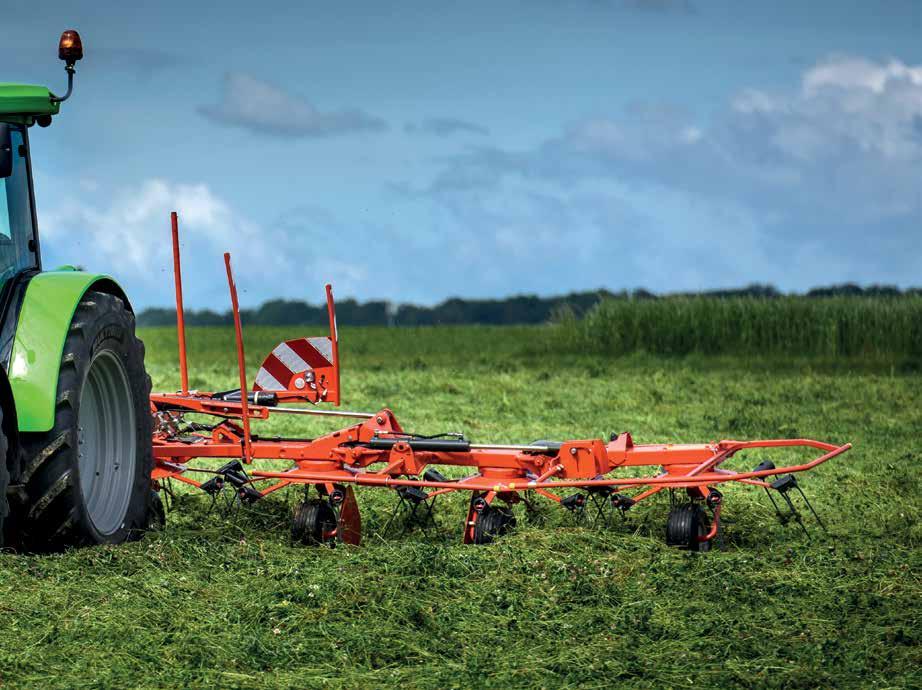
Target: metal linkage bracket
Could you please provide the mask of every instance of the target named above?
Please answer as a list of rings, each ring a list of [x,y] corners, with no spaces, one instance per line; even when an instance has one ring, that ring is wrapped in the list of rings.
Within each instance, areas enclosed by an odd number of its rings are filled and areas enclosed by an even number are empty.
[[[437,496],[431,496],[422,488],[410,486],[396,487],[395,492],[398,497],[398,502],[386,524],[383,531],[387,533],[399,516],[402,524],[400,535],[404,535],[417,526],[428,536],[430,528],[435,528],[434,507]]]
[[[228,483],[234,488],[236,496],[242,503],[251,504],[262,498],[262,494],[251,485],[251,481],[239,460],[235,460],[226,464],[217,470],[214,477],[201,484],[200,488],[213,497],[218,496]]]

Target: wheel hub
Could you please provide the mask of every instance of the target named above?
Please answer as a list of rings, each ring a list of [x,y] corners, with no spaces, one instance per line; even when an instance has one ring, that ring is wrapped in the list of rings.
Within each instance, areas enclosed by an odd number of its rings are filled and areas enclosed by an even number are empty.
[[[90,367],[82,390],[79,410],[78,439],[78,459],[80,487],[86,512],[96,529],[104,535],[110,535],[122,527],[131,497],[134,482],[137,450],[135,410],[127,373],[124,366],[115,353],[104,351],[96,355]]]

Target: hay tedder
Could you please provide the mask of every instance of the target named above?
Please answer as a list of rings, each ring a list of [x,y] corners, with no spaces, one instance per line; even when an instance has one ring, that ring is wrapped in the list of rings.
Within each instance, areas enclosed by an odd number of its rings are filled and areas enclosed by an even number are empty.
[[[473,443],[461,434],[423,435],[405,432],[390,410],[350,412],[316,406],[340,403],[340,358],[332,292],[328,285],[329,335],[283,341],[269,354],[249,387],[247,380],[239,310],[229,254],[224,256],[236,331],[239,389],[212,393],[188,389],[177,216],[172,221],[181,383],[180,392],[152,394],[129,298],[113,278],[65,266],[51,271],[42,267],[31,163],[29,129],[49,126],[72,91],[76,62],[84,56],[80,35],[70,29],[61,36],[58,55],[66,63],[67,92],[60,98],[43,86],[0,83],[0,532],[6,545],[37,550],[122,542],[140,535],[164,515],[161,497],[178,480],[214,496],[229,496],[236,505],[251,503],[285,487],[302,486],[306,497],[294,510],[291,532],[297,541],[312,544],[361,541],[361,521],[355,487],[377,487],[393,492],[407,524],[430,525],[435,498],[453,492],[468,492],[470,499],[462,530],[465,543],[488,543],[514,526],[513,505],[547,499],[580,516],[605,522],[666,489],[674,501],[666,524],[666,542],[685,549],[705,551],[720,533],[723,485],[732,482],[764,488],[782,519],[803,522],[792,496],[812,510],[795,477],[850,448],[811,440],[724,441],[702,444],[635,444],[629,433],[614,434],[607,440],[538,441],[519,445]],[[252,431],[257,422],[282,415],[314,415],[352,419],[354,424],[316,438],[270,438]],[[751,471],[733,471],[724,463],[750,449],[811,448],[822,454],[805,463],[778,468],[767,460]]]
[[[703,444],[635,444],[630,433],[612,434],[610,438],[509,444],[473,443],[460,433],[425,435],[406,432],[388,408],[373,413],[316,408],[319,403],[340,404],[340,366],[338,333],[331,285],[326,286],[329,335],[291,339],[279,344],[262,363],[252,388],[248,387],[240,316],[230,254],[223,255],[236,334],[239,389],[219,392],[190,391],[188,381],[177,214],[171,214],[181,387],[177,393],[152,394],[154,482],[159,489],[173,479],[192,485],[213,496],[226,490],[242,505],[289,486],[303,486],[305,499],[296,506],[292,519],[292,538],[305,544],[360,543],[363,531],[355,487],[377,487],[394,492],[405,521],[425,527],[431,520],[435,497],[457,491],[471,495],[462,531],[464,543],[486,544],[516,525],[511,506],[523,502],[529,509],[539,497],[556,503],[580,517],[609,524],[612,517],[667,489],[673,501],[665,528],[667,544],[690,550],[707,550],[719,534],[723,496],[718,487],[731,482],[765,488],[780,518],[804,524],[790,493],[794,490],[822,527],[822,523],[799,486],[795,474],[816,467],[851,448],[807,439],[742,441],[728,440]],[[355,419],[353,424],[316,438],[268,438],[252,432],[253,423],[277,415],[321,415]],[[741,472],[721,467],[729,459],[750,449],[811,448],[823,453],[808,462],[781,468],[766,460],[751,471]],[[218,469],[195,465],[196,459],[219,458],[230,460]],[[461,468],[465,476],[448,478],[439,468]],[[287,469],[267,468],[267,461],[286,461]],[[209,416],[214,423],[189,422],[186,417]],[[647,467],[653,475],[633,476]],[[676,490],[684,490],[684,498],[676,499]]]

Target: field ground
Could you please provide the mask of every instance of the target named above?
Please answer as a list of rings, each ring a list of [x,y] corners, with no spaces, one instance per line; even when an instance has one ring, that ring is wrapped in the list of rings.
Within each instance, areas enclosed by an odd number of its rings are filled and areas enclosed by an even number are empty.
[[[764,495],[741,487],[726,490],[726,550],[698,556],[669,549],[662,541],[668,498],[639,506],[625,524],[606,531],[574,526],[569,516],[548,510],[543,526],[521,519],[519,530],[489,547],[459,545],[463,497],[443,501],[436,535],[381,536],[392,497],[383,491],[359,490],[368,532],[362,548],[313,549],[289,544],[289,503],[279,493],[232,518],[210,511],[206,495],[183,494],[165,529],[131,545],[46,556],[0,556],[0,686],[5,687],[452,687],[797,687],[909,687],[922,685],[920,642],[920,497],[922,373],[905,363],[688,356],[672,358],[633,355],[620,358],[559,352],[544,328],[437,328],[426,330],[344,329],[344,404],[355,409],[393,408],[405,428],[424,433],[463,430],[475,441],[529,441],[540,438],[585,438],[630,429],[638,442],[803,436],[855,444],[855,449],[804,477],[803,486],[830,527],[828,537],[815,528],[812,539],[777,523]],[[217,389],[236,385],[228,330],[197,329],[190,334],[194,387]],[[171,331],[143,331],[155,391],[178,386]],[[253,329],[247,342],[250,373],[276,342],[294,330]],[[314,421],[305,432],[312,435],[331,425]],[[273,430],[291,434],[294,424],[278,425]],[[752,467],[766,455],[746,458]]]

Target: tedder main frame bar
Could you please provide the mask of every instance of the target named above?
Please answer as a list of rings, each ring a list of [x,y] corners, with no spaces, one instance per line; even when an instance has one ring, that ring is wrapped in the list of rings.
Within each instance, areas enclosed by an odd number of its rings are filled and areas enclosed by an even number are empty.
[[[613,435],[607,442],[599,439],[521,444],[473,444],[457,433],[431,437],[405,433],[391,411],[361,412],[286,406],[282,403],[340,403],[338,335],[332,289],[326,285],[329,336],[289,340],[276,347],[260,368],[251,390],[247,383],[239,308],[229,253],[224,257],[234,319],[240,389],[216,392],[189,391],[177,215],[173,213],[172,222],[181,390],[173,394],[152,394],[154,471],[152,477],[156,490],[173,478],[215,495],[226,488],[235,492],[235,499],[248,504],[289,485],[315,486],[317,497],[305,499],[294,511],[291,534],[302,543],[361,542],[361,518],[353,486],[378,486],[394,491],[408,518],[424,524],[436,496],[452,492],[469,491],[470,501],[463,527],[464,543],[487,543],[516,524],[509,506],[541,496],[581,515],[587,510],[606,521],[616,510],[622,512],[664,490],[682,489],[688,498],[672,505],[665,530],[669,544],[692,550],[706,550],[719,534],[723,497],[717,486],[731,482],[765,488],[780,517],[803,523],[789,493],[795,489],[813,512],[794,476],[840,455],[851,447],[806,439],[741,441],[729,440],[700,444],[635,444],[629,432]],[[278,415],[338,416],[357,420],[354,424],[316,438],[264,438],[251,432],[251,423]],[[730,458],[749,449],[806,447],[822,453],[806,463],[777,468],[768,460],[747,473],[721,467]],[[437,468],[441,466],[468,468],[468,476],[448,479]],[[230,459],[221,469],[194,466],[195,459]],[[650,467],[651,476],[616,476],[619,471]],[[215,422],[209,425],[185,420],[186,415],[209,415]],[[261,460],[290,462],[288,469],[271,469]],[[783,513],[772,493],[779,494],[787,508]]]

